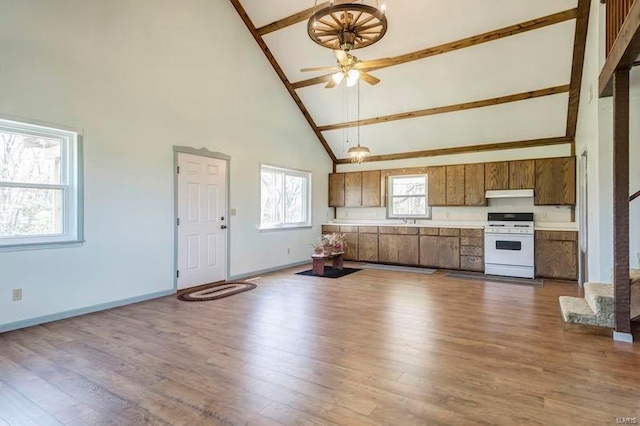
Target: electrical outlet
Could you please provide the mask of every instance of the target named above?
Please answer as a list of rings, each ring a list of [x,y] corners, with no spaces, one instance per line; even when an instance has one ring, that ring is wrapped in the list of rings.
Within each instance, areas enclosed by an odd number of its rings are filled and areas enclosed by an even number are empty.
[[[290,255],[291,254],[291,250],[289,247],[287,250],[287,254]]]
[[[23,296],[22,293],[22,289],[20,288],[18,289],[13,289],[13,293],[12,295],[13,301],[21,301]]]

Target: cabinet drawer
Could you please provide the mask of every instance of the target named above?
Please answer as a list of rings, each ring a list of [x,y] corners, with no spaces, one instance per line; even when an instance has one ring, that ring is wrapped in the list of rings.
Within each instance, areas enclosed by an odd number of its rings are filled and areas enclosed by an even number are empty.
[[[542,240],[555,241],[578,241],[578,233],[574,231],[535,231],[535,235],[536,239]]]
[[[460,268],[463,270],[480,272],[484,270],[484,261],[482,257],[478,256],[461,256],[460,261]]]
[[[484,243],[483,238],[467,237],[462,237],[460,243],[463,247],[464,246],[483,247]]]
[[[452,228],[440,228],[439,231],[439,235],[442,236],[453,236],[455,237],[460,235],[460,229]]]
[[[340,227],[336,225],[322,225],[322,233],[324,234],[331,233],[335,233],[340,232]]]
[[[459,234],[463,237],[482,238],[484,233],[485,232],[481,229],[461,229]]]
[[[359,229],[359,233],[364,234],[362,233],[371,234],[377,234],[378,232],[378,227],[364,226],[360,226]]]
[[[340,232],[343,233],[357,233],[358,231],[358,227],[356,226],[340,226]]]
[[[420,235],[434,236],[438,236],[440,231],[439,228],[425,227],[421,228],[420,229]]]
[[[483,256],[483,249],[482,247],[470,246],[461,246],[460,253],[461,251],[461,255],[466,256],[479,256],[479,257]]]
[[[398,235],[418,235],[419,233],[419,228],[415,227],[395,227],[395,234]]]

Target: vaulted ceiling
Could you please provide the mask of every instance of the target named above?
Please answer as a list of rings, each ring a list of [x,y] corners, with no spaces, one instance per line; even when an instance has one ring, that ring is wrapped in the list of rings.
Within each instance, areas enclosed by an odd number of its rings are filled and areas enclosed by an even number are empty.
[[[590,0],[387,0],[388,33],[377,44],[351,52],[363,61],[397,57],[397,64],[370,72],[383,81],[375,86],[360,84],[360,114],[358,118],[358,87],[347,89],[344,83],[333,89],[324,89],[326,72],[302,73],[300,68],[335,65],[333,52],[314,43],[307,35],[307,22],[315,1],[267,0],[231,0],[335,163],[346,162],[346,150],[358,140],[356,122],[360,122],[359,140],[371,149],[375,160],[406,158],[444,153],[573,143]]]

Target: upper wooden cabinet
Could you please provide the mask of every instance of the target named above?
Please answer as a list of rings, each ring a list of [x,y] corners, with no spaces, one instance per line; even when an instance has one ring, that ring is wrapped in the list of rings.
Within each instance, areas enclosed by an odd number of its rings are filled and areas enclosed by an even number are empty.
[[[504,190],[509,189],[509,162],[496,162],[494,163],[485,163],[485,190]]]
[[[438,167],[430,167],[427,169],[428,181],[428,201],[430,206],[443,206],[447,205],[447,183],[446,166],[440,166]]]
[[[333,173],[329,175],[329,207],[373,207],[381,205],[381,170],[374,171],[341,173]]]
[[[523,161],[513,161],[509,162],[509,189],[513,190],[524,189],[535,189],[535,160],[525,160]]]
[[[342,173],[333,173],[329,175],[329,207],[343,207],[345,204],[345,175]]]
[[[575,205],[576,201],[576,164],[575,157],[566,157],[562,158],[556,158],[535,160],[535,205]]]
[[[345,207],[358,207],[362,206],[362,172],[352,172],[344,174],[345,182]]]
[[[482,206],[486,205],[485,190],[485,168],[483,163],[478,164],[469,164],[464,166],[464,189],[465,205],[470,206]]]
[[[362,207],[372,207],[381,206],[381,173],[380,169],[375,171],[370,171],[362,172]]]
[[[465,204],[465,165],[457,165],[455,166],[446,166],[446,206],[460,206]]]

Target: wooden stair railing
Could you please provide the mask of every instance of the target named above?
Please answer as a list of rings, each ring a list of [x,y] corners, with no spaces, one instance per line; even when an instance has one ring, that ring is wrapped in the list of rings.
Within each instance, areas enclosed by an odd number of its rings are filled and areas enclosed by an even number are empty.
[[[629,197],[629,202],[631,202],[640,197],[640,190],[638,191]]]
[[[620,32],[624,22],[628,15],[634,0],[606,0],[606,55],[608,56],[616,39]]]

